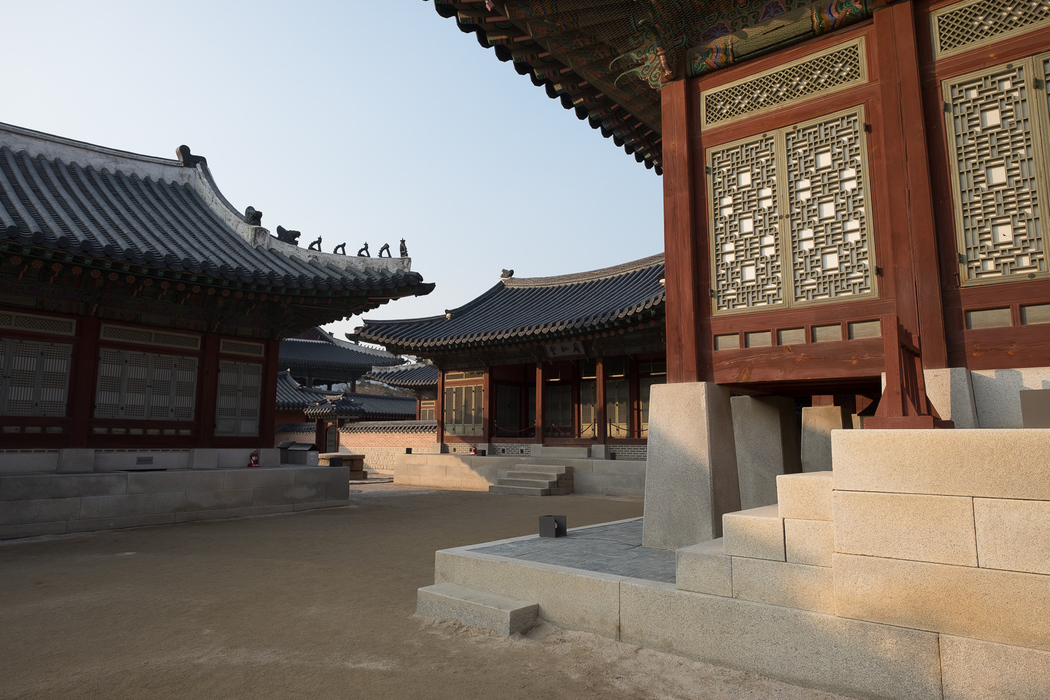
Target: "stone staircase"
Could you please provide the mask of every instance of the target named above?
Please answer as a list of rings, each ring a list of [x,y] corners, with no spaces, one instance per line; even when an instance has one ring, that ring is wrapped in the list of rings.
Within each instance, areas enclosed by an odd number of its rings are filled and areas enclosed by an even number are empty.
[[[495,493],[538,496],[559,495],[565,495],[573,493],[573,468],[569,466],[522,464],[515,470],[509,471],[506,476],[498,479],[497,484],[489,486],[489,493]]]

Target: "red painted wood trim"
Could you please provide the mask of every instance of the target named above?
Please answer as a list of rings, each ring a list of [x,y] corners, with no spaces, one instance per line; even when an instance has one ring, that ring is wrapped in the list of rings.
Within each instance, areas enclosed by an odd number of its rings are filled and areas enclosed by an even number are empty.
[[[483,372],[482,384],[483,390],[483,413],[482,434],[478,440],[482,442],[489,442],[491,436],[495,434],[492,425],[494,418],[495,412],[493,408],[494,404],[494,395],[491,371],[489,367],[484,367]]]
[[[533,442],[540,444],[544,442],[543,402],[544,392],[544,371],[543,362],[537,362],[535,366],[536,379],[535,386],[536,397],[535,424],[535,436]]]
[[[279,340],[270,340],[265,343],[265,358],[263,366],[263,375],[260,399],[262,403],[260,407],[259,436],[259,448],[270,448],[274,446],[276,419],[276,402],[277,380],[279,360]]]
[[[444,425],[445,371],[439,367],[439,374],[436,393],[435,404],[436,435],[438,444],[445,444]]]
[[[66,414],[72,421],[69,442],[70,447],[87,447],[91,429],[90,424],[94,414],[94,405],[98,366],[98,343],[101,323],[98,318],[88,317],[77,317],[79,338],[74,351],[73,365],[70,369],[70,383]]]
[[[596,441],[599,443],[605,443],[607,439],[606,412],[605,405],[605,389],[604,358],[599,356],[596,360],[596,383],[597,387],[596,398],[597,407],[596,408]]]
[[[884,338],[870,338],[860,340],[802,344],[719,351],[712,354],[714,380],[720,384],[736,384],[778,382],[791,382],[836,379],[862,380],[866,378],[878,378],[883,370]]]
[[[203,356],[198,369],[198,397],[197,409],[198,446],[203,447],[215,447],[215,437],[219,364],[219,356],[220,336],[213,333],[205,333],[202,340]]]
[[[701,363],[698,338],[701,309],[698,296],[699,285],[697,252],[698,240],[706,240],[706,232],[702,236],[697,224],[697,207],[694,182],[692,146],[690,142],[690,120],[689,80],[677,80],[661,89],[664,210],[666,318],[666,341],[669,382],[694,382],[699,380]]]

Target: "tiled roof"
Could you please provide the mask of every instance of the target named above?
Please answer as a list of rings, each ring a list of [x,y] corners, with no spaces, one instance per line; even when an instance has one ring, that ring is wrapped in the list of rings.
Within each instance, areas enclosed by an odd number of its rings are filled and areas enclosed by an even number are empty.
[[[378,433],[432,433],[436,434],[436,420],[402,420],[397,421],[361,422],[347,424],[340,428],[341,433],[357,434]]]
[[[414,418],[416,414],[416,400],[411,398],[352,393],[347,393],[337,397],[329,397],[319,403],[304,410],[306,417],[312,419],[325,419],[344,418],[368,420],[398,420]]]
[[[280,341],[280,367],[299,369],[332,370],[355,373],[364,373],[378,365],[391,365],[401,363],[400,359],[386,352],[360,346],[343,341],[338,344],[326,341],[290,338]]]
[[[312,422],[305,423],[297,423],[281,424],[275,427],[275,433],[300,433],[313,435],[316,430],[316,424]]]
[[[338,396],[341,392],[326,392],[321,390],[307,388],[295,381],[287,371],[280,371],[278,375],[276,398],[276,408],[281,409],[304,409],[315,404],[329,396]]]
[[[439,375],[438,369],[432,365],[424,363],[408,363],[402,365],[387,367],[373,367],[372,371],[366,374],[364,378],[379,381],[391,386],[404,387],[425,387],[436,386]]]
[[[357,332],[362,339],[408,353],[526,341],[543,342],[662,316],[664,300],[664,258],[661,254],[626,264],[594,271],[556,277],[523,279],[507,278],[476,299],[442,316],[414,320],[367,321]]]
[[[239,213],[218,191],[205,160],[184,152],[186,162],[136,155],[0,124],[0,239],[108,260],[203,275],[222,280],[280,286],[294,290],[351,290],[388,298],[429,293],[434,285],[424,283],[407,258],[369,259],[310,251],[280,241]]]

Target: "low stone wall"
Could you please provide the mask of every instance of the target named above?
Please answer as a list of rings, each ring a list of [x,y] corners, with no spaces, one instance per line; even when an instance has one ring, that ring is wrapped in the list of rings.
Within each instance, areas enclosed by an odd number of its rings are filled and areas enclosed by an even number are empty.
[[[344,505],[349,502],[349,467],[304,467],[282,466],[269,468],[195,469],[93,473],[37,473],[0,475],[0,539],[50,534],[163,524],[287,512]]]
[[[574,470],[574,493],[643,497],[645,492],[645,462],[624,460],[582,459],[568,459],[553,457],[525,457],[521,456],[499,457],[451,454],[439,454],[427,455],[414,453],[410,455],[399,455],[395,465],[394,477],[395,483],[449,489],[486,491],[508,472],[528,464],[570,466]]]

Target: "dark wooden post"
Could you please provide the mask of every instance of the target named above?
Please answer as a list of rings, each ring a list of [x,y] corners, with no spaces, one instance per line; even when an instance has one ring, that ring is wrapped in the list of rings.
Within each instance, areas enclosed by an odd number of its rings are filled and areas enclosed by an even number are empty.
[[[534,443],[542,444],[544,440],[544,415],[543,406],[544,384],[544,370],[542,361],[536,363],[536,383],[535,387],[536,397],[535,423],[536,427]]]
[[[279,340],[273,339],[266,343],[266,358],[264,362],[260,400],[259,443],[261,448],[268,448],[273,446],[275,437],[276,405],[276,394],[279,354]]]
[[[596,399],[596,411],[597,431],[596,438],[598,443],[603,444],[607,443],[607,433],[605,403],[605,387],[604,364],[604,358],[598,357],[596,361],[596,380],[597,384]]]
[[[482,434],[479,441],[488,443],[493,432],[491,427],[495,412],[493,409],[493,387],[490,367],[487,366],[483,368],[482,400],[483,406],[483,415]]]
[[[203,355],[198,369],[199,395],[200,399],[197,412],[199,432],[196,446],[203,447],[210,447],[214,445],[219,371],[219,357],[220,337],[213,333],[206,333],[203,337]]]
[[[444,445],[444,408],[445,386],[445,375],[444,371],[438,368],[439,373],[435,401],[436,439],[439,445]]]
[[[86,447],[91,433],[90,424],[93,419],[98,366],[98,342],[101,324],[98,318],[87,317],[79,320],[79,337],[70,373],[71,378],[70,389],[67,401],[66,416],[72,420],[69,447]]]
[[[665,85],[661,91],[663,162],[667,372],[669,383],[700,381],[702,360],[699,350],[699,336],[702,310],[700,299],[697,250],[699,229],[696,218],[698,204],[695,198],[694,169],[690,140],[691,114],[687,80],[681,79]]]

